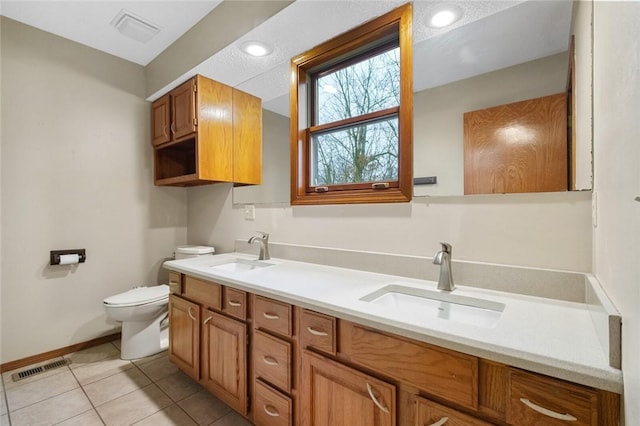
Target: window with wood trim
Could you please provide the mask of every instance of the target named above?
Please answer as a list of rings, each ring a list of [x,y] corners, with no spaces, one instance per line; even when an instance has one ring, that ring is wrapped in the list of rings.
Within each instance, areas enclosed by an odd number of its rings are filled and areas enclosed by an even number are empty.
[[[398,202],[406,202],[412,199],[412,45],[411,4],[407,4],[329,41],[292,59],[291,104],[291,205]]]

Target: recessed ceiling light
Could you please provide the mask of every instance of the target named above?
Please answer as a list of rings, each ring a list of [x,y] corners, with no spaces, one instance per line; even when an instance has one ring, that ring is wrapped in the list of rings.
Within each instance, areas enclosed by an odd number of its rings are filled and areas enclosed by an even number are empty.
[[[257,41],[247,41],[241,44],[240,49],[247,54],[256,57],[260,57],[269,55],[273,49],[268,45],[264,43]]]
[[[459,20],[462,16],[462,10],[458,6],[452,5],[448,5],[437,9],[431,14],[429,16],[428,25],[434,28],[442,28],[450,25],[454,23]]]
[[[141,43],[146,43],[150,40],[160,31],[159,27],[132,13],[124,9],[122,9],[114,18],[111,22],[111,25],[117,29],[120,33]]]

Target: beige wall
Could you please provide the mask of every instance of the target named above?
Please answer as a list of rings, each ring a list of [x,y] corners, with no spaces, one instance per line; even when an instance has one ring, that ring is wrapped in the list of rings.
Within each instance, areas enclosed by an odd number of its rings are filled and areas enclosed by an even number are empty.
[[[255,230],[270,232],[272,241],[277,242],[432,257],[439,248],[440,240],[453,243],[455,259],[578,271],[591,271],[591,196],[589,192],[527,194],[420,198],[411,203],[376,205],[314,206],[292,207],[285,205],[256,205],[256,221],[244,221],[242,206],[232,206],[231,185],[215,185],[188,189],[188,241],[194,244],[213,244],[219,252],[234,250],[234,238],[249,238]]]
[[[594,7],[594,188],[597,195],[598,215],[597,226],[594,231],[594,271],[622,315],[622,356],[626,426],[640,426],[640,281],[640,202],[634,201],[635,197],[640,195],[640,122],[637,115],[640,110],[640,40],[638,29],[640,18],[640,2],[612,2],[596,1]]]
[[[2,17],[1,25],[2,141],[2,201],[1,362],[8,362],[112,333],[117,325],[107,321],[102,306],[103,298],[142,284],[155,284],[162,273],[160,266],[164,258],[171,255],[174,247],[186,241],[186,190],[153,187],[149,125],[149,106],[145,99],[145,75],[142,67],[12,21]],[[87,251],[87,262],[77,266],[48,266],[49,250],[84,247]]]

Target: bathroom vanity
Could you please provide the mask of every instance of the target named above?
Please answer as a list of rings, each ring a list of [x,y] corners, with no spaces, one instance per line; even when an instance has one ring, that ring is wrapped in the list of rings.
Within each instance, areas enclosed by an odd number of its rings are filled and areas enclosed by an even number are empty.
[[[610,365],[591,319],[590,305],[459,286],[451,293],[437,291],[435,282],[280,259],[256,261],[255,257],[234,253],[165,262],[171,277],[169,358],[182,370],[256,425],[563,425],[618,426],[623,375]]]

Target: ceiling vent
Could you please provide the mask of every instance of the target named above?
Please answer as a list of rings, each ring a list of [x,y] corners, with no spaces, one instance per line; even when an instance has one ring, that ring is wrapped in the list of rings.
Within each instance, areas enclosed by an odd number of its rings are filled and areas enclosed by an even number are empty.
[[[123,35],[142,43],[146,43],[150,40],[160,31],[159,27],[124,9],[122,9],[111,22],[111,25],[117,29]]]

